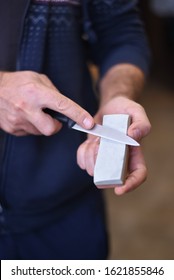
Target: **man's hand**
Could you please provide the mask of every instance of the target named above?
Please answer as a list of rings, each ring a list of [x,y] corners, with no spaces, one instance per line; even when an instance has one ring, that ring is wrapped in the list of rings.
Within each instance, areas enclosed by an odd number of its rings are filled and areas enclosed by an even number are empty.
[[[118,96],[113,98],[109,102],[102,106],[98,112],[95,117],[95,122],[101,123],[102,116],[106,114],[121,114],[119,113],[128,114],[131,116],[132,122],[128,130],[128,135],[139,141],[149,133],[151,128],[150,123],[144,110],[141,105],[125,97]],[[130,147],[129,156],[128,171],[128,175],[125,182],[124,186],[115,186],[115,192],[118,196],[134,189],[140,185],[145,181],[147,174],[147,170],[146,166],[142,152],[141,147]],[[82,169],[86,169],[89,174],[93,176],[94,172],[94,168],[97,154],[99,146],[99,138],[89,135],[87,140],[79,147],[77,154],[77,161],[79,165]]]
[[[62,126],[60,122],[43,112],[43,109],[48,108],[59,112],[69,117],[83,127],[87,129],[91,128],[94,124],[94,121],[90,114],[70,99],[66,97],[59,92],[48,78],[44,75],[29,71],[21,71],[17,72],[0,72],[0,128],[7,132],[17,136],[21,136],[29,134],[33,134],[38,135],[42,134],[48,136],[58,132]]]

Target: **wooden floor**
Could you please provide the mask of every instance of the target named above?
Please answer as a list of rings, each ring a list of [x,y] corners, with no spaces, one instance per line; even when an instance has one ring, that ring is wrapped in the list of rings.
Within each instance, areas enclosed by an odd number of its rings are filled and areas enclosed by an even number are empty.
[[[112,190],[105,190],[108,216],[108,227],[110,239],[110,252],[109,259],[147,259],[151,260],[156,259],[174,259],[174,88],[170,89],[158,83],[151,83],[147,87],[142,98],[141,103],[145,108],[152,125],[152,133],[144,140],[142,144],[148,168],[148,179],[141,187],[133,192],[120,197],[116,197]]]

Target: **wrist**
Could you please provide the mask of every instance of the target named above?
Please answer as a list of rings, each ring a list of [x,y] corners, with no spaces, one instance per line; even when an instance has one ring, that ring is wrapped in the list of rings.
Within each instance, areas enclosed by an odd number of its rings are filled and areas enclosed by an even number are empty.
[[[100,82],[99,86],[100,94],[100,102],[103,104],[116,97],[124,97],[132,100],[136,100],[139,97],[142,90],[144,86],[144,82],[145,80],[143,72],[140,69],[133,65],[125,64],[122,64],[115,66],[108,71],[104,77]]]

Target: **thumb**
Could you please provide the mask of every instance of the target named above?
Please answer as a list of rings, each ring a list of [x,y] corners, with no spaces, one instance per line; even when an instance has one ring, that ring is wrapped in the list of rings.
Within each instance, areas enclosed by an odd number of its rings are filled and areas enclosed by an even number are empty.
[[[148,122],[147,122],[138,121],[134,122],[129,126],[128,131],[128,135],[137,141],[140,141],[141,139],[149,134],[151,127],[150,123]]]

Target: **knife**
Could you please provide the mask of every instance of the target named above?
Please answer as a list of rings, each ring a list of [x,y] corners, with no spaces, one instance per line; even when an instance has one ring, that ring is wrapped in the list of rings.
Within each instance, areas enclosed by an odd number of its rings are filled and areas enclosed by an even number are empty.
[[[47,113],[53,117],[61,122],[66,123],[68,126],[70,128],[83,132],[87,133],[104,138],[110,140],[128,145],[135,146],[139,146],[140,144],[132,138],[120,131],[116,129],[111,128],[107,126],[99,125],[101,124],[96,124],[90,129],[86,129],[82,127],[72,120],[66,116],[60,113],[50,109],[45,108],[47,109],[42,110],[46,113]]]

